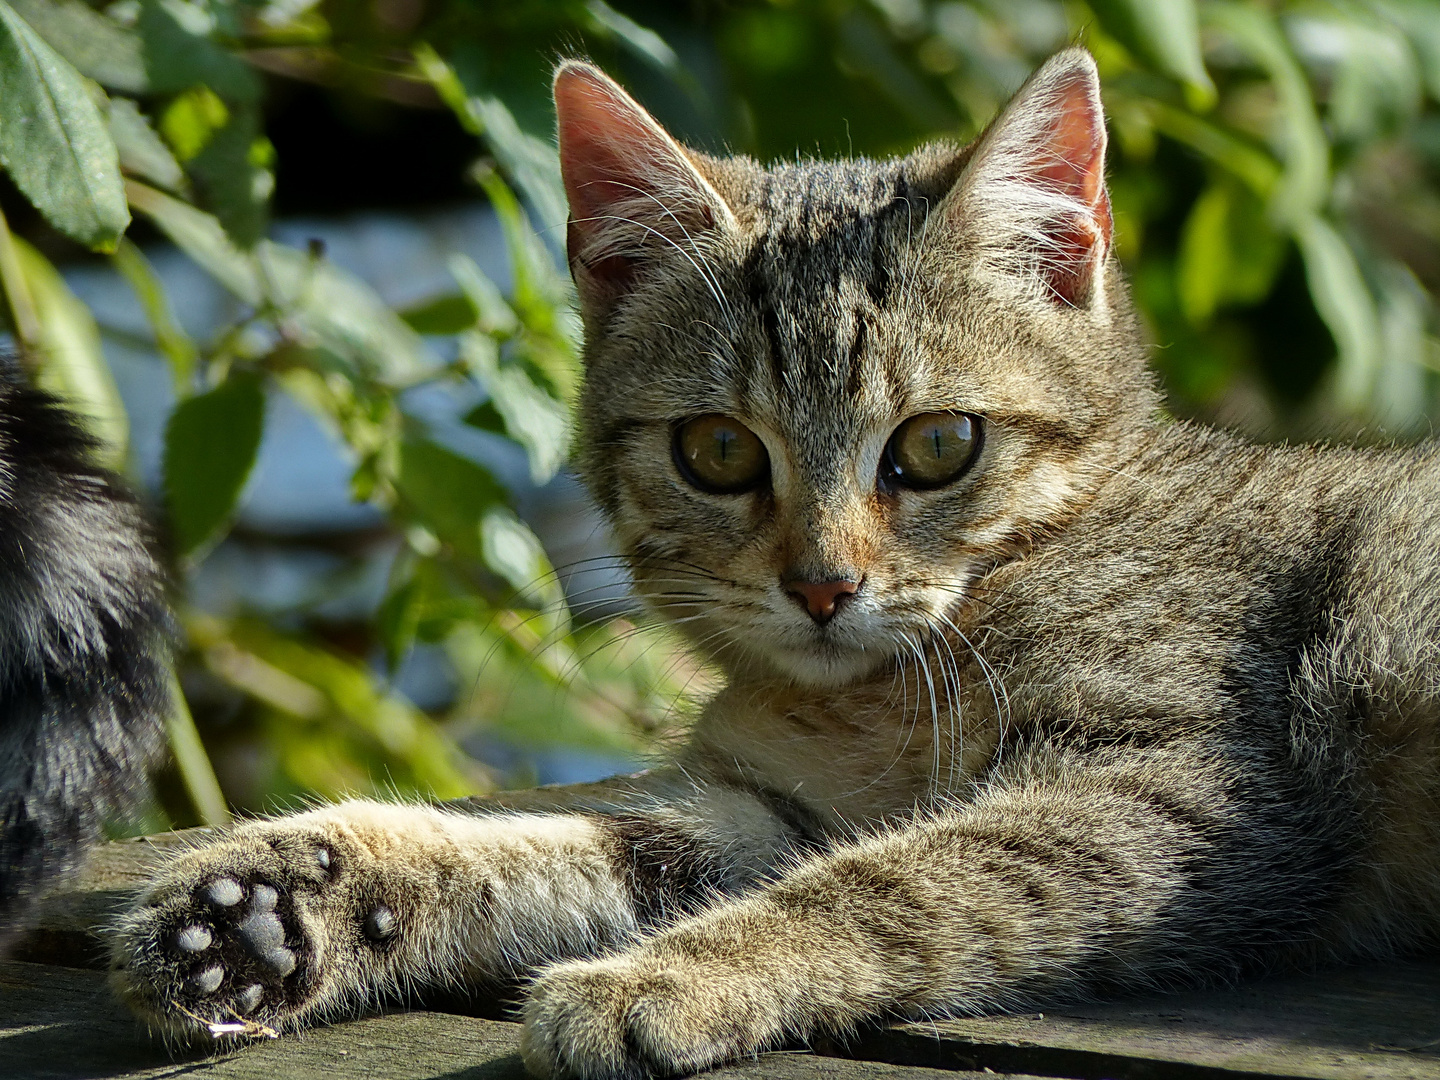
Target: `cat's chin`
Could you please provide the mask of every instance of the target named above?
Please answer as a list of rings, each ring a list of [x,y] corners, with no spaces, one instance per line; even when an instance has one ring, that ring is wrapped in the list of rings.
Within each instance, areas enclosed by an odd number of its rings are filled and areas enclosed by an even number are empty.
[[[766,667],[800,685],[813,688],[833,688],[852,684],[866,678],[884,665],[888,657],[879,649],[866,650],[826,643],[813,648],[775,647],[765,652],[763,662]]]

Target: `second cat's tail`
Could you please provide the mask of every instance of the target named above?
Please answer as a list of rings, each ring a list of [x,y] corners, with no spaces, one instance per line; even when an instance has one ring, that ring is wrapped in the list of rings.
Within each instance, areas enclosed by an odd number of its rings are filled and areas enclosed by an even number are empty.
[[[139,509],[110,473],[95,464],[93,441],[57,401],[20,383],[9,363],[0,360],[0,952],[28,924],[37,896],[76,867],[86,846],[98,838],[105,818],[130,809],[145,790],[146,774],[162,750],[171,632],[163,577]]]

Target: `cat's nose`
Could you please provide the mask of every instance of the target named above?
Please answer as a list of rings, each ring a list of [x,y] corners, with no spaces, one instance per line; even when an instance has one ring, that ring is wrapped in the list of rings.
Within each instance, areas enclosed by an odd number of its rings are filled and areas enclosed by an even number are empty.
[[[785,590],[804,606],[811,618],[821,627],[832,619],[844,601],[858,592],[861,583],[847,578],[842,578],[824,582],[810,582],[794,579],[783,582]]]

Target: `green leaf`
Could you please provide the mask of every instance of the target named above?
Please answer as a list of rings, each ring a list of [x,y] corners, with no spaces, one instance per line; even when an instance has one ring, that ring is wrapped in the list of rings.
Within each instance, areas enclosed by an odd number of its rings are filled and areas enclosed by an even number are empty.
[[[1380,326],[1375,303],[1350,248],[1331,224],[1316,215],[1299,223],[1294,234],[1303,257],[1310,294],[1317,310],[1329,329],[1338,349],[1339,359],[1335,397],[1343,407],[1354,409],[1362,407],[1370,397],[1380,357]]]
[[[1288,24],[1292,35],[1309,34],[1327,43],[1327,50],[1339,52],[1330,79],[1326,122],[1336,141],[1363,142],[1397,130],[1419,112],[1423,98],[1422,72],[1412,47],[1397,29],[1351,18],[1316,18],[1295,18]]]
[[[257,76],[243,60],[210,40],[203,26],[186,24],[204,21],[204,10],[198,5],[182,3],[177,0],[142,0],[137,28],[143,40],[146,69],[151,91],[155,93],[177,93],[203,84],[228,101],[248,103],[259,101],[261,84]]]
[[[838,21],[838,59],[846,67],[854,71],[881,92],[898,115],[905,117],[921,129],[943,129],[953,124],[956,118],[951,106],[932,91],[900,54],[890,36],[867,14],[856,5],[850,7]]]
[[[424,612],[424,588],[419,574],[410,571],[388,594],[382,602],[376,614],[376,629],[385,650],[387,668],[391,673],[395,672],[415,642]],[[413,556],[406,560],[403,556],[397,563],[402,562],[413,571]]]
[[[56,228],[90,248],[111,250],[129,223],[116,146],[82,76],[30,28],[4,0],[0,0],[0,160],[19,188]]]
[[[455,114],[467,131],[486,140],[501,168],[521,192],[545,228],[560,228],[565,224],[568,214],[557,150],[549,141],[522,130],[510,109],[494,95],[470,95],[452,68],[427,44],[415,47],[414,55],[421,72],[432,84],[443,101]]]
[[[565,405],[536,383],[523,368],[516,364],[501,365],[490,340],[477,332],[470,332],[461,341],[461,356],[490,395],[490,401],[504,421],[506,433],[527,450],[532,480],[537,484],[543,484],[553,477],[565,459],[569,438],[569,414]]]
[[[191,88],[175,97],[161,115],[159,126],[161,133],[180,161],[187,162],[202,152],[219,130],[229,123],[230,111],[223,101],[208,86],[200,85]]]
[[[1399,27],[1417,55],[1430,96],[1440,101],[1440,7],[1431,0],[1372,0],[1372,5],[1388,20]]]
[[[502,435],[506,434],[505,420],[496,407],[493,400],[487,399],[468,411],[462,419],[464,423],[480,430]]]
[[[1229,302],[1254,303],[1268,294],[1282,263],[1286,246],[1284,238],[1271,228],[1257,199],[1236,184],[1216,183],[1198,198],[1183,228],[1177,263],[1177,287],[1182,310],[1193,326],[1204,326],[1219,307]]]
[[[281,312],[298,344],[330,352],[353,367],[381,379],[403,384],[434,367],[419,336],[392,311],[368,285],[327,261],[312,254],[269,241],[258,243],[253,256],[236,248],[216,217],[132,180],[126,185],[132,204],[152,218],[175,243],[237,297],[254,307],[268,302]]]
[[[473,303],[464,293],[437,297],[399,312],[400,318],[416,332],[428,335],[453,335],[473,327],[479,315]]]
[[[560,396],[571,400],[578,386],[580,329],[571,301],[573,297],[568,276],[559,273],[546,249],[536,235],[514,195],[499,176],[492,169],[478,177],[501,224],[511,262],[513,282],[512,307],[524,329],[523,341],[529,358]]]
[[[1228,236],[1231,270],[1226,280],[1223,295],[1228,302],[1240,304],[1254,304],[1263,300],[1269,295],[1289,249],[1289,236],[1278,230],[1268,214],[1266,204],[1246,189],[1235,189],[1229,195]]]
[[[19,265],[27,282],[40,327],[38,385],[60,396],[83,418],[92,434],[99,440],[106,463],[114,469],[123,466],[128,438],[128,417],[103,354],[99,332],[89,308],[72,294],[57,270],[38,251],[17,237],[13,240]]]
[[[132,180],[126,182],[125,190],[131,204],[152,219],[162,232],[216,280],[244,302],[252,306],[259,305],[263,296],[256,260],[250,255],[237,249],[215,217],[141,183]]]
[[[1313,216],[1324,206],[1330,191],[1329,145],[1316,112],[1314,99],[1302,69],[1270,13],[1255,6],[1231,2],[1210,3],[1203,9],[1208,24],[1226,33],[1238,48],[1253,59],[1270,77],[1280,103],[1280,118],[1275,135],[1286,168],[1271,197],[1270,210],[1275,219],[1294,226]]]
[[[673,76],[684,74],[679,57],[662,36],[618,11],[602,0],[589,0],[585,7],[591,33],[616,40],[630,52],[652,66]]]
[[[479,330],[486,334],[501,337],[513,336],[520,328],[520,320],[489,277],[465,254],[453,254],[447,264],[453,277],[461,287],[466,299],[476,312],[475,322]]]
[[[419,336],[367,284],[325,259],[266,240],[255,247],[269,290],[268,299],[286,315],[291,329],[310,345],[331,351],[364,373],[393,385],[402,385],[434,369],[434,364]]]
[[[27,23],[61,55],[82,73],[109,88],[126,93],[143,94],[149,89],[142,49],[142,42],[138,34],[96,10],[82,0],[10,0],[11,5]]]
[[[1374,396],[1374,410],[1390,430],[1417,430],[1425,425],[1429,398],[1425,366],[1426,326],[1432,302],[1407,266],[1394,262],[1381,264],[1377,272],[1382,355]]]
[[[400,468],[397,486],[399,496],[419,521],[461,554],[476,559],[484,560],[479,525],[489,510],[506,502],[507,494],[489,470],[418,433],[413,433],[402,442]]]
[[[433,797],[458,797],[488,786],[482,767],[468,759],[434,722],[398,695],[386,692],[370,671],[360,664],[301,641],[283,637],[252,621],[235,624],[230,641],[207,649],[207,660],[218,675],[286,715],[288,731],[307,724],[350,737],[359,736],[385,752],[375,771],[389,776],[397,764],[410,785]],[[334,766],[322,764],[322,771]]]
[[[173,412],[165,431],[164,488],[173,543],[178,556],[193,555],[216,537],[234,513],[239,497],[254,464],[263,431],[265,396],[260,377],[250,372],[233,372],[226,381],[214,389],[182,401]]]
[[[155,335],[157,346],[170,364],[178,397],[186,397],[192,388],[198,352],[194,344],[176,322],[162,283],[139,248],[127,239],[123,239],[111,259],[139,300]]]
[[[508,507],[496,506],[486,512],[481,523],[483,555],[486,566],[512,585],[520,597],[533,606],[545,608],[554,603],[563,602],[563,593],[542,545],[531,529],[516,517]]]
[[[1270,154],[1233,132],[1180,109],[1153,100],[1145,102],[1145,109],[1158,131],[1183,144],[1227,171],[1261,198],[1267,198],[1274,192],[1282,174],[1282,167]]]
[[[1229,192],[1224,186],[1215,185],[1202,194],[1193,207],[1183,229],[1177,263],[1177,285],[1182,311],[1193,325],[1202,326],[1208,322],[1221,301],[1230,267],[1228,236]]]
[[[150,125],[149,119],[141,112],[133,101],[127,98],[115,98],[110,101],[108,120],[110,133],[116,144],[122,169],[126,172],[171,190],[181,190],[185,181],[182,169],[169,149]]]
[[[268,203],[274,184],[273,174],[264,163],[271,146],[261,133],[259,110],[252,105],[238,108],[187,166],[194,180],[200,200],[214,212],[229,236],[242,248],[251,248],[263,235],[267,222]]]
[[[1105,30],[1122,44],[1134,57],[1155,70],[1172,77],[1187,87],[1193,107],[1208,108],[1216,101],[1216,89],[1205,68],[1201,46],[1197,10],[1194,0],[1089,0],[1089,4]]]

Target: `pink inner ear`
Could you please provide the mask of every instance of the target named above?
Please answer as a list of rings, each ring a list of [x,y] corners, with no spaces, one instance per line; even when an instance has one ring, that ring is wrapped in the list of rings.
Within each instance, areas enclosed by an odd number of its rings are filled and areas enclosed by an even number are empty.
[[[572,266],[617,284],[630,276],[634,260],[646,249],[714,225],[714,215],[698,188],[694,169],[660,127],[613,82],[589,66],[568,63],[559,70],[554,85],[562,175],[570,207],[567,241]]]
[[[1056,87],[1051,104],[1055,116],[1041,157],[1036,161],[1032,177],[1050,189],[1087,207],[1090,212],[1083,217],[1071,217],[1052,232],[1050,239],[1054,246],[1041,273],[1049,286],[1065,303],[1078,303],[1089,294],[1098,258],[1111,242],[1113,226],[1110,204],[1104,181],[1106,139],[1103,112],[1090,79],[1079,72]]]

